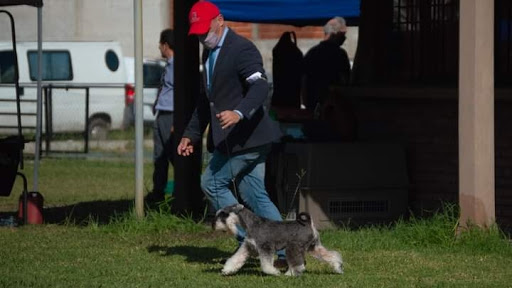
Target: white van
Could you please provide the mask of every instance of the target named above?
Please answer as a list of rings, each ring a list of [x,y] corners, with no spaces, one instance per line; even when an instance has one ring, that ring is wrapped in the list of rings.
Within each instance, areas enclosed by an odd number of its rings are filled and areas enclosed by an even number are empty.
[[[162,59],[143,59],[143,121],[145,125],[153,125],[155,118],[152,111],[154,102],[155,102],[160,85],[161,77],[165,68],[166,62]],[[128,124],[133,124],[135,119],[134,100],[134,93],[128,94],[125,103],[126,103],[125,119]],[[124,60],[126,68],[128,81],[133,87],[135,80],[134,65],[135,65],[133,57],[125,57]]]
[[[110,129],[122,129],[124,122],[123,115],[126,95],[129,89],[127,85],[127,74],[120,45],[116,42],[43,42],[43,87],[50,87],[51,97],[46,99],[43,94],[43,132],[47,119],[51,126],[52,132],[84,132],[86,120],[86,91],[89,90],[89,109],[87,117],[89,121],[88,131],[93,138],[104,138]],[[18,42],[16,46],[18,59],[22,121],[22,125],[25,130],[35,129],[36,121],[37,42]],[[8,42],[0,42],[0,128],[2,132],[17,126],[14,80],[14,73],[12,43]]]

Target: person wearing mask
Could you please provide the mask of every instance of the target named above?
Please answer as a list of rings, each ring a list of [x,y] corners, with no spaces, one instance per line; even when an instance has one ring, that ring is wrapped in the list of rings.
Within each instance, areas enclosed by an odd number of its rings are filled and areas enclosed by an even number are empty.
[[[302,94],[303,102],[308,110],[313,111],[318,110],[327,98],[330,86],[345,86],[349,84],[351,69],[347,52],[341,47],[346,39],[347,26],[343,17],[334,17],[325,24],[324,29],[324,40],[309,50],[304,57],[304,70]]]
[[[190,29],[188,35],[196,35],[204,48],[202,62],[206,71],[203,83],[205,95],[200,95],[200,100],[177,148],[178,155],[188,156],[194,152],[194,146],[199,145],[204,131],[209,123],[208,150],[213,153],[209,162],[201,177],[201,188],[216,211],[225,207],[238,203],[238,196],[256,214],[262,217],[278,221],[282,220],[280,213],[270,198],[265,188],[265,159],[271,148],[271,144],[280,140],[281,134],[278,124],[268,116],[268,86],[261,55],[253,43],[242,37],[226,26],[223,16],[217,6],[207,1],[198,1],[192,7],[189,14]],[[284,266],[284,251],[280,251],[276,263],[278,267]],[[243,240],[244,232],[242,229],[237,237],[241,244]],[[230,189],[233,183],[234,194]]]

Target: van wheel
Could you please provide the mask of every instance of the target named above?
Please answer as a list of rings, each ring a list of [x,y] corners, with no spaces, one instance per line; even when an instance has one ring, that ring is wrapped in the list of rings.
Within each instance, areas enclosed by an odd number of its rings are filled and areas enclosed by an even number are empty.
[[[93,140],[106,140],[110,129],[110,123],[107,121],[101,118],[94,118],[90,121],[89,126],[89,138]]]

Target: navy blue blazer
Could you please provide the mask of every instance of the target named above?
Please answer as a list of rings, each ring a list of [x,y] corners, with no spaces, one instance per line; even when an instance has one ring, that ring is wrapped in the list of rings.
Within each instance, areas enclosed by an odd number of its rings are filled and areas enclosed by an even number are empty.
[[[268,112],[269,101],[268,96],[268,84],[263,67],[261,55],[253,43],[229,29],[217,57],[210,92],[206,87],[206,73],[203,73],[203,92],[197,106],[185,131],[183,137],[190,138],[193,143],[200,143],[202,135],[209,123],[208,149],[211,153],[214,149],[225,153],[229,151],[231,153],[242,152],[248,149],[278,141],[282,135],[277,123],[269,117]],[[243,115],[243,119],[235,125],[227,129],[223,130],[215,114],[226,110],[239,110]],[[253,82],[245,79],[257,72],[261,72],[264,77]],[[205,64],[210,51],[205,48],[201,63]]]

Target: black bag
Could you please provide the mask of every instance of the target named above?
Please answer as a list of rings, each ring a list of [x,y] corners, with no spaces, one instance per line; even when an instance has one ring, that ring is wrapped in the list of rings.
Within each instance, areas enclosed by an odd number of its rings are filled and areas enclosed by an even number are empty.
[[[15,180],[18,170],[19,164],[21,159],[21,155],[24,145],[23,139],[21,139],[17,136],[10,136],[6,138],[0,139],[0,196],[10,196]]]
[[[300,96],[301,82],[303,67],[303,54],[297,46],[297,42],[295,32],[291,31],[289,32],[284,32],[275,46],[272,51],[273,59],[272,65],[273,75],[273,94],[271,104],[274,106],[296,108],[300,108]]]

